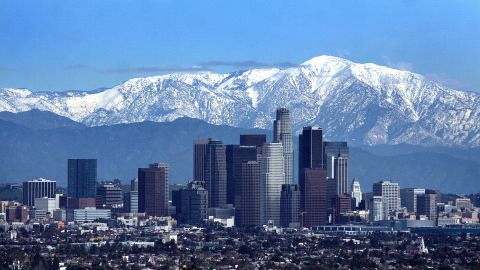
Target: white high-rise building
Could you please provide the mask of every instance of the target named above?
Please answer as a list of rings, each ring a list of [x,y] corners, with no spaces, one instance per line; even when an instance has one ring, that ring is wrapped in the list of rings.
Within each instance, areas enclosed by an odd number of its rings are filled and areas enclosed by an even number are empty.
[[[382,196],[386,201],[386,207],[385,211],[389,216],[395,211],[401,209],[400,189],[399,184],[389,181],[382,181],[373,184],[373,196]]]
[[[262,154],[259,159],[260,165],[261,196],[264,212],[264,224],[267,224],[273,221],[275,225],[280,225],[280,201],[282,185],[285,184],[284,160],[282,143],[265,143],[262,148]]]
[[[285,184],[294,184],[294,177],[293,179],[294,171],[294,161],[292,134],[292,125],[291,120],[289,116],[289,110],[286,108],[279,108],[276,112],[276,119],[274,122],[274,142],[281,142],[283,146],[284,165],[285,175]]]
[[[59,209],[58,204],[56,198],[52,198],[45,197],[41,198],[35,198],[34,201],[34,205],[36,209],[40,210],[44,210],[48,213],[53,213],[54,210]]]
[[[360,183],[355,177],[352,182],[351,189],[351,195],[355,200],[355,206],[358,207],[362,199],[362,195]]]
[[[371,222],[383,220],[387,219],[388,216],[386,212],[387,200],[381,196],[374,196],[370,199],[369,206],[370,204],[369,210],[370,220]]]

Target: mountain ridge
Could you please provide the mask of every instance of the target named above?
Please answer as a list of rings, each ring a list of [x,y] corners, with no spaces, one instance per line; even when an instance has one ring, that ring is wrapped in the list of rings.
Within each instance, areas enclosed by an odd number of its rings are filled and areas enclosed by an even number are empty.
[[[174,73],[157,76],[131,79],[117,86],[92,93],[71,91],[67,92],[34,92],[24,89],[0,88],[0,111],[20,112],[32,109],[46,110],[90,126],[96,126],[147,121],[164,122],[183,117],[197,118],[212,124],[221,124],[245,128],[269,128],[276,108],[285,107],[290,109],[296,132],[306,125],[316,125],[323,128],[327,137],[343,139],[355,144],[377,145],[405,143],[419,145],[437,145],[471,147],[480,146],[480,124],[476,119],[480,119],[480,94],[457,91],[428,80],[422,76],[408,71],[402,71],[373,64],[360,64],[341,58],[329,56],[318,56],[296,66],[284,69],[274,68],[261,68],[222,74],[213,72]]]
[[[0,183],[25,181],[40,177],[58,181],[58,185],[66,185],[67,173],[67,158],[98,158],[98,181],[117,179],[127,182],[136,176],[137,168],[144,167],[153,162],[167,162],[170,167],[170,183],[185,183],[191,180],[193,172],[193,140],[211,137],[222,140],[226,144],[239,144],[239,134],[267,134],[268,141],[272,140],[272,130],[234,128],[224,125],[213,125],[197,119],[187,118],[179,118],[171,122],[158,123],[154,122],[147,122],[78,128],[74,126],[29,127],[30,119],[26,119],[20,114],[16,114],[9,120],[0,120]],[[354,177],[360,179],[363,191],[371,190],[372,183],[382,180],[391,179],[400,183],[401,187],[418,187],[433,188],[448,192],[465,193],[479,190],[480,186],[477,180],[480,173],[480,148],[465,149],[425,147],[399,144],[394,146],[389,145],[350,147],[349,168],[349,182]],[[43,120],[42,112],[34,111],[30,114]],[[295,154],[298,154],[298,138],[294,137]]]

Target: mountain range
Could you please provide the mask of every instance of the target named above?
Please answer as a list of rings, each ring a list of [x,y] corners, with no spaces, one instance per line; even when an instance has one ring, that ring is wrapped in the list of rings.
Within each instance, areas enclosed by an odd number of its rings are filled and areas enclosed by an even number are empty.
[[[15,113],[37,109],[54,113],[90,127],[141,122],[145,121],[166,122],[185,117],[199,119],[211,124],[245,128],[269,129],[276,107],[286,107],[290,109],[295,131],[299,131],[303,125],[316,125],[322,127],[328,139],[346,140],[355,145],[407,144],[429,146],[480,147],[480,94],[453,90],[412,72],[397,70],[372,64],[360,64],[332,56],[319,56],[293,67],[284,69],[272,68],[254,69],[230,73],[200,72],[164,74],[160,76],[132,79],[114,87],[95,91],[37,92],[26,89],[0,88],[0,110]]]
[[[100,181],[118,178],[125,182],[136,177],[138,167],[144,167],[153,162],[167,162],[170,166],[169,178],[171,183],[185,183],[193,177],[193,140],[214,137],[222,140],[229,145],[239,143],[239,134],[265,133],[271,141],[272,130],[236,128],[224,125],[213,125],[197,119],[183,118],[164,123],[148,122],[89,127],[49,112],[34,110],[28,112],[16,113],[0,112],[0,183],[11,182],[19,182],[41,177],[58,181],[59,185],[66,187],[68,158],[98,158],[98,176]],[[467,193],[480,192],[480,185],[478,179],[480,172],[480,148],[428,147],[402,144],[372,146],[350,147],[349,170],[349,182],[354,176],[360,180],[363,190],[371,190],[373,182],[387,179],[399,182],[402,187],[418,187],[439,189],[446,192]],[[297,138],[294,138],[295,153],[297,154]]]

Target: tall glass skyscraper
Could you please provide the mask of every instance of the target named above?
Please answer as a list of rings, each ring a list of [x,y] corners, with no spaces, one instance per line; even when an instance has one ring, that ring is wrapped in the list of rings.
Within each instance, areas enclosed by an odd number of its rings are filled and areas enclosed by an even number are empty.
[[[286,108],[279,108],[276,112],[276,119],[274,122],[274,142],[281,142],[283,147],[284,164],[285,178],[285,184],[294,184],[294,179],[293,175],[294,173],[293,158],[294,156],[293,152],[292,129],[292,125],[291,120],[289,116],[289,110]]]
[[[276,225],[280,225],[280,200],[282,185],[285,184],[284,159],[282,143],[276,142],[278,143],[266,143],[262,148],[262,154],[259,159],[260,167],[260,175],[262,196],[264,205],[264,224],[272,222]]]
[[[138,189],[139,187],[138,196],[138,212],[151,216],[164,216],[168,215],[168,182],[169,168],[168,164],[160,163],[150,164],[149,168],[138,168]]]
[[[72,198],[96,198],[97,171],[97,159],[68,159],[68,196]]]
[[[202,183],[204,187],[208,192],[208,197],[209,207],[224,207],[227,201],[227,179],[226,156],[226,147],[221,140],[208,139],[208,141],[196,141],[194,147],[194,180]]]

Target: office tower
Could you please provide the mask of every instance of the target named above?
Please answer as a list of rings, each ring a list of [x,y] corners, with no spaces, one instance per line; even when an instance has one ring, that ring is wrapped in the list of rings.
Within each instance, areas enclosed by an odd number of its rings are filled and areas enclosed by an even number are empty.
[[[96,207],[96,198],[68,198],[67,203],[67,208],[70,209],[81,209],[89,207]]]
[[[351,196],[347,194],[342,194],[344,195],[336,195],[332,202],[333,206],[333,224],[338,224],[341,215],[346,213],[352,211],[352,198]]]
[[[360,183],[355,177],[352,182],[351,189],[351,195],[352,197],[355,201],[355,207],[358,208],[360,203],[362,200],[362,193]]]
[[[226,148],[226,159],[227,181],[227,204],[235,204],[235,190],[236,182],[239,176],[240,164],[244,162],[251,161],[256,161],[257,157],[257,146],[227,145]]]
[[[298,185],[294,184],[283,184],[282,187],[280,202],[281,202],[280,211],[280,225],[283,227],[300,227],[300,190]]]
[[[61,209],[66,209],[68,206],[68,196],[65,194],[57,194],[58,196],[58,201],[60,210]]]
[[[369,209],[370,221],[373,222],[387,219],[388,217],[386,214],[387,210],[386,210],[388,202],[381,196],[372,196],[370,199],[369,205]]]
[[[187,188],[176,190],[172,192],[172,203],[176,208],[176,217],[179,223],[184,224],[190,224],[195,225],[201,223],[208,218],[207,214],[208,204],[208,191],[204,189],[202,183],[197,181],[193,181],[188,184]]]
[[[139,212],[151,216],[166,216],[168,213],[168,183],[169,169],[168,164],[162,163],[150,164],[149,168],[139,168],[138,173],[139,199],[138,203],[139,207]]]
[[[227,179],[226,156],[226,148],[222,141],[211,139],[206,140],[208,141],[196,141],[194,148],[194,181],[199,181],[203,183],[204,188],[208,191],[209,199],[209,207],[223,207],[227,201]]]
[[[278,142],[282,143],[284,160],[285,184],[294,184],[293,175],[294,171],[293,160],[294,155],[293,152],[292,129],[292,124],[289,115],[289,110],[285,108],[279,108],[276,112],[276,120],[274,120],[274,142]]]
[[[41,198],[45,197],[50,198],[55,198],[56,186],[56,181],[48,180],[41,178],[28,181],[23,183],[23,204],[27,206],[33,206],[35,198]]]
[[[323,137],[323,132],[321,128],[317,127],[304,127],[301,134],[299,136],[299,180],[302,174],[301,170],[305,168],[324,168]]]
[[[301,213],[302,223],[303,227],[308,227],[324,225],[328,224],[327,213],[327,171],[324,169],[315,168],[317,169],[303,169],[303,175],[301,178],[301,191],[304,201],[303,209]]]
[[[328,198],[327,205],[330,210],[332,207],[332,200],[336,195],[340,195],[348,193],[348,162],[349,150],[348,146],[346,142],[324,142],[324,164],[327,170],[327,175],[329,179],[328,190]]]
[[[417,212],[417,197],[420,195],[425,194],[425,189],[413,188],[405,188],[400,190],[401,204],[404,207],[406,207],[408,212],[415,213]]]
[[[96,198],[97,171],[97,159],[68,159],[68,197],[73,198]]]
[[[118,208],[122,207],[123,203],[123,194],[122,190],[120,186],[113,183],[102,183],[97,187],[96,202],[96,208]]]
[[[97,209],[94,207],[86,207],[88,208],[81,209],[77,209],[73,210],[73,219],[69,217],[68,220],[72,220],[78,223],[90,223],[99,220],[106,219],[110,219],[111,217],[111,210],[109,209]]]
[[[198,140],[194,142],[194,171],[193,173],[194,181],[198,181],[204,183],[205,183],[206,179],[206,161],[208,145],[208,140]]]
[[[260,164],[256,161],[249,161],[240,163],[238,176],[235,189],[235,222],[236,226],[258,226],[263,225],[264,208],[261,192],[262,187],[260,177]]]
[[[417,215],[425,215],[430,220],[435,220],[437,216],[436,205],[436,194],[419,194],[417,198]]]
[[[34,203],[35,209],[44,210],[48,213],[53,213],[54,210],[59,209],[58,205],[57,200],[56,198],[52,198],[45,197],[41,198],[35,198],[35,202]]]
[[[240,135],[240,145],[245,146],[254,146],[259,147],[263,146],[264,143],[266,143],[266,134],[244,134]]]
[[[133,191],[138,191],[138,179],[136,178],[134,179],[132,179],[130,183],[130,190]]]
[[[469,209],[473,207],[473,203],[472,205],[470,198],[456,198],[455,201],[455,205],[458,210],[460,210]]]
[[[395,211],[401,209],[400,194],[400,188],[398,183],[387,181],[382,181],[373,184],[373,196],[381,196],[385,199],[387,204],[385,210],[388,218]]]
[[[138,202],[139,198],[138,195],[138,191],[131,190],[131,191],[125,193],[124,196],[123,200],[124,212],[129,213],[138,213]]]
[[[12,206],[8,206],[6,209],[6,221],[9,222],[26,222],[28,219],[28,206],[14,205]]]
[[[262,154],[259,159],[260,167],[261,194],[264,206],[264,224],[271,224],[272,222],[276,225],[280,225],[280,198],[282,185],[286,183],[284,169],[284,157],[283,153],[284,149],[281,143],[266,143],[262,148]]]

